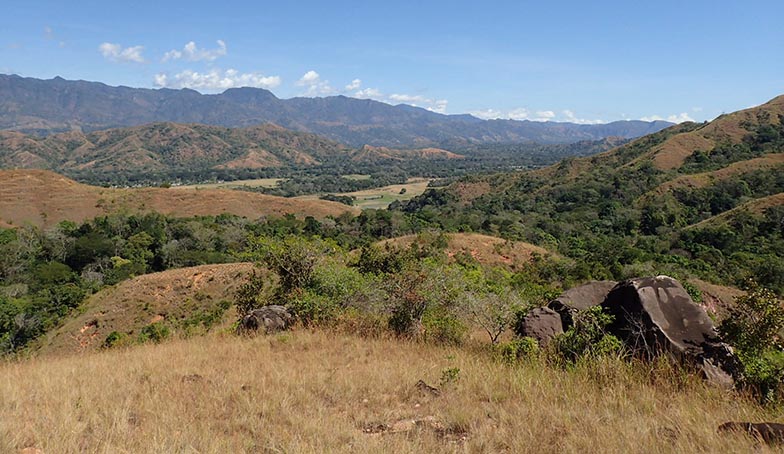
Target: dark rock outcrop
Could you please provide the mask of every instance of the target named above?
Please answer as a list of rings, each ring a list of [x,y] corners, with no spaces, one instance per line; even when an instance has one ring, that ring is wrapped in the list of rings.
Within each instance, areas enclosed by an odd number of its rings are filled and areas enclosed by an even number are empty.
[[[727,422],[719,426],[718,432],[730,432],[745,433],[760,441],[770,444],[779,444],[784,443],[784,424],[776,423],[762,423],[740,422]]]
[[[562,322],[559,314],[551,309],[544,307],[534,308],[518,321],[515,330],[518,335],[524,337],[530,337],[536,340],[543,347],[549,344],[553,337],[563,332]]]
[[[665,353],[695,365],[711,382],[727,387],[732,386],[741,369],[739,362],[729,346],[721,342],[713,323],[703,308],[693,302],[687,292],[677,280],[666,276],[633,279],[619,283],[607,296],[602,305],[605,311],[614,316],[614,321],[608,328],[609,332],[617,336],[638,356],[649,357]]]
[[[238,327],[238,332],[243,333],[255,332],[261,330],[267,333],[271,333],[281,331],[287,329],[293,321],[293,317],[284,306],[276,305],[270,305],[255,309],[242,318]]]
[[[557,298],[548,304],[548,308],[552,309],[560,315],[562,322],[564,332],[573,326],[575,313],[600,304],[604,301],[608,293],[616,286],[617,282],[613,281],[590,281],[582,285],[570,289],[566,291]]]

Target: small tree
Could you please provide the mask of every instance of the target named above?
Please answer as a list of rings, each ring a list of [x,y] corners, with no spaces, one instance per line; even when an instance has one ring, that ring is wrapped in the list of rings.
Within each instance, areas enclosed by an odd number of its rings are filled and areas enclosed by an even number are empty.
[[[333,249],[332,245],[320,240],[311,240],[290,236],[283,240],[267,237],[259,237],[252,240],[250,250],[247,257],[261,263],[279,276],[280,284],[278,295],[281,299],[294,290],[304,288],[311,282],[314,269],[320,259]]]
[[[772,291],[758,286],[752,283],[747,294],[737,298],[733,307],[728,311],[728,315],[719,326],[719,330],[725,340],[742,352],[751,353],[759,353],[772,348],[781,348],[781,332],[784,327],[784,309]]]
[[[500,337],[514,321],[518,310],[521,306],[519,299],[514,293],[506,292],[502,294],[490,293],[476,294],[478,293],[468,293],[466,296],[466,311],[471,321],[482,328],[488,335],[493,345],[497,344]]]
[[[781,385],[784,378],[784,350],[781,345],[781,333],[784,328],[784,308],[773,292],[751,282],[747,294],[736,299],[735,306],[730,309],[728,315],[718,327],[720,333],[727,342],[734,347],[744,368],[744,384],[754,390],[763,402],[772,402],[780,399],[784,390]]]

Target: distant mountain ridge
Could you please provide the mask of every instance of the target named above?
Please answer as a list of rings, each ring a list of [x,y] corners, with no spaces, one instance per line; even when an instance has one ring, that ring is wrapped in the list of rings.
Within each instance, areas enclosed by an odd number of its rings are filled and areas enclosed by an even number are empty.
[[[317,166],[330,162],[363,162],[452,159],[462,159],[461,155],[438,149],[404,150],[366,146],[361,149],[354,149],[313,134],[291,131],[270,123],[244,128],[231,128],[196,124],[154,123],[140,126],[96,131],[87,134],[77,131],[54,134],[42,137],[11,131],[0,131],[0,169],[45,169],[74,175],[85,172],[102,173],[129,173],[142,174],[150,172],[164,173],[201,171],[210,169],[247,170],[293,167],[299,168]]]
[[[353,147],[366,145],[392,147],[437,147],[447,143],[568,143],[614,136],[630,139],[653,133],[670,126],[670,122],[619,121],[600,125],[504,120],[484,120],[468,115],[444,115],[408,105],[394,106],[373,100],[344,97],[278,99],[271,91],[257,88],[233,88],[219,94],[201,94],[193,90],[150,89],[109,86],[99,82],[69,81],[58,77],[47,80],[0,74],[0,129],[43,135],[74,130],[89,132],[98,130],[160,122],[195,123],[228,127],[247,127],[269,122],[295,131],[315,133]]]

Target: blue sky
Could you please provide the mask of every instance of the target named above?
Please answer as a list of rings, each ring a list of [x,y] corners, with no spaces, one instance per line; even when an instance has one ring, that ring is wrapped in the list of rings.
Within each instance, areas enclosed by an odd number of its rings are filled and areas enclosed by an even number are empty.
[[[188,87],[212,94],[233,86],[256,86],[271,89],[278,97],[344,95],[371,98],[394,104],[407,103],[446,113],[471,113],[482,117],[591,122],[633,119],[710,120],[720,114],[752,106],[784,93],[784,1],[621,1],[567,2],[490,1],[278,2],[254,1],[154,1],[115,2],[77,1],[8,1],[0,18],[0,72],[40,78],[62,77],[138,87]]]

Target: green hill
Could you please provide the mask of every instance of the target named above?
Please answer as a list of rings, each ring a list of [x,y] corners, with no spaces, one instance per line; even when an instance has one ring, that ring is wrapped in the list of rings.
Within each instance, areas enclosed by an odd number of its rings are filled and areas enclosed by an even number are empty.
[[[637,269],[681,269],[714,280],[723,279],[738,285],[749,278],[784,292],[784,232],[782,228],[784,216],[784,95],[760,106],[725,115],[705,124],[683,123],[592,157],[567,159],[551,167],[534,171],[465,178],[443,189],[430,191],[397,208],[412,214],[422,221],[451,230],[481,231],[530,242],[580,260],[585,276],[617,278]]]

